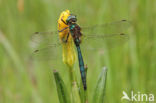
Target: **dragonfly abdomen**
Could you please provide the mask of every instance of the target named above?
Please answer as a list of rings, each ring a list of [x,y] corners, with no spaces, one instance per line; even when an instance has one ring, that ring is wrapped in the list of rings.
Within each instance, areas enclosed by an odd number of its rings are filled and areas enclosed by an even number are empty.
[[[80,46],[76,46],[78,54],[79,64],[81,76],[83,84],[84,90],[88,89],[87,88],[86,83],[86,75],[84,65],[84,63],[81,51]]]

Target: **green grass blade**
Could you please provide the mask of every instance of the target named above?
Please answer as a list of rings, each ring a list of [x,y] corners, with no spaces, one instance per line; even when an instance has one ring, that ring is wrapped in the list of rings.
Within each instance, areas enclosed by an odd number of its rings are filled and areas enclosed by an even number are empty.
[[[107,68],[105,66],[102,70],[101,74],[99,76],[96,86],[93,96],[93,98],[92,103],[104,103],[105,87],[106,83],[107,72]]]
[[[1,42],[3,46],[6,51],[6,52],[10,57],[10,58],[13,62],[18,70],[22,73],[26,71],[22,71],[25,70],[22,68],[24,68],[21,61],[18,56],[18,54],[17,54],[9,41],[1,31],[0,32],[0,44]]]
[[[60,103],[70,103],[70,97],[67,92],[67,90],[64,83],[59,74],[55,69],[53,73],[54,73],[54,76],[56,84],[58,96]]]

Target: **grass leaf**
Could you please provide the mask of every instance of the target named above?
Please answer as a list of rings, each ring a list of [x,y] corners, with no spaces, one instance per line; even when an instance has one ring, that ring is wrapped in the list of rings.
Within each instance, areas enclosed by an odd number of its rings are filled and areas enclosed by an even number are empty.
[[[58,96],[60,103],[70,103],[70,97],[67,92],[67,90],[64,83],[59,74],[56,70],[53,71],[54,75],[56,84]]]
[[[92,103],[104,103],[105,87],[106,83],[107,72],[107,68],[105,66],[102,70],[101,74],[99,76],[96,86],[93,96],[93,98]]]

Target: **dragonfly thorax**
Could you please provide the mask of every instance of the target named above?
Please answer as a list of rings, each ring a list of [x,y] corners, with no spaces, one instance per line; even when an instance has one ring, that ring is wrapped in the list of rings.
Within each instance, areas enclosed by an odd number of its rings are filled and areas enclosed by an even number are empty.
[[[69,26],[70,31],[73,31],[74,27],[75,29],[76,24],[73,24]]]
[[[74,23],[70,25],[69,26],[70,34],[71,34],[76,45],[79,45],[81,41],[81,35],[82,37],[81,29],[78,24]]]

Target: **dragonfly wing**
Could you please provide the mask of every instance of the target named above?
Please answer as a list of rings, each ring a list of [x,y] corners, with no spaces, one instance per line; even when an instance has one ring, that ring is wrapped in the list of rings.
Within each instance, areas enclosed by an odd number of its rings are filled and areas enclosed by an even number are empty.
[[[55,45],[50,45],[44,48],[39,48],[39,47],[34,49],[32,53],[32,57],[35,57],[33,58],[42,61],[40,60],[45,60],[48,61],[46,60],[50,61],[54,60],[54,61],[58,59],[61,59],[62,54],[61,51],[62,53],[61,46],[60,44],[53,44]]]
[[[43,60],[51,60],[56,59],[60,57],[61,53],[60,50],[61,52],[61,42],[59,40],[58,36],[57,31],[53,32],[38,32],[34,33],[31,37],[30,46],[32,50],[32,56],[36,58],[34,59]]]
[[[31,57],[36,61],[42,64],[43,63],[52,67],[52,68],[59,69],[60,69],[65,66],[64,65],[62,58],[62,47],[60,43],[57,44],[49,45],[45,46],[47,47],[42,48],[38,47],[33,50]]]
[[[96,34],[96,37],[93,33],[93,35],[88,35],[83,37],[82,40],[82,47],[87,49],[89,50],[93,50],[107,48],[112,48],[120,45],[120,46],[125,43],[129,39],[128,34],[120,33],[116,34],[107,34],[109,35],[103,34]]]
[[[123,21],[120,21],[109,23],[98,25],[93,26],[89,27],[82,28],[83,37],[82,38],[82,47],[84,44],[85,48],[93,50],[101,48],[104,48],[106,45],[108,48],[117,47],[115,46],[124,44],[124,42],[128,41],[128,37],[129,37],[128,33],[126,33],[126,31],[130,25],[130,22],[125,20],[121,20]],[[87,47],[85,46],[86,44],[87,46]]]
[[[45,44],[45,46],[49,45],[53,44],[51,45],[55,44],[59,41],[58,32],[59,31],[55,31],[51,32],[37,32],[33,33],[33,36],[32,34],[30,43],[32,48],[37,47],[43,45],[44,46]]]
[[[99,35],[100,34],[104,35],[104,34],[108,36],[110,33],[110,35],[114,34],[123,33],[127,30],[128,26],[129,28],[131,24],[130,21],[124,20],[120,20],[122,21],[119,21],[108,23],[96,25],[88,27],[82,27],[82,32],[84,35],[95,34],[93,35],[98,34]]]

